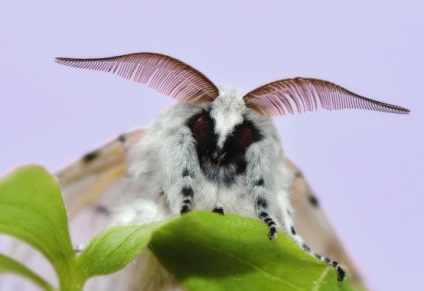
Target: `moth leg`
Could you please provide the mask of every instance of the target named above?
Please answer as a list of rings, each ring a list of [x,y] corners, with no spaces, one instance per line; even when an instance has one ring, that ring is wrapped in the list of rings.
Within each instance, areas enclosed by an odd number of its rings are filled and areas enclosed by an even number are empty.
[[[265,183],[263,177],[261,177],[253,181],[253,187],[252,191],[255,198],[255,204],[256,212],[258,216],[262,221],[268,225],[269,231],[268,235],[269,239],[273,239],[277,237],[276,230],[277,232],[277,226],[274,220],[268,212],[268,200],[264,197],[265,191],[264,187]]]
[[[187,161],[182,174],[184,187],[181,189],[182,199],[182,205],[180,209],[180,214],[184,214],[190,211],[193,201],[194,193],[192,183],[193,185],[194,171],[190,170],[192,169],[190,162],[191,161]]]
[[[269,228],[268,239],[273,239],[277,237],[276,230],[276,224],[274,220],[268,213],[266,210],[266,207],[263,206],[268,204],[267,203],[265,199],[261,197],[258,197],[256,202],[256,206],[259,218],[267,224]]]
[[[266,187],[267,181],[263,178],[267,178],[263,174],[265,167],[261,158],[260,153],[252,150],[249,159],[251,164],[248,168],[248,179],[255,202],[255,206],[258,217],[269,226],[269,232],[268,236],[271,240],[276,237],[276,230],[277,226],[273,217],[269,213],[269,204],[266,198],[267,191]],[[294,225],[289,202],[282,208],[282,214],[284,223],[284,227],[287,234],[298,246],[310,255],[317,258],[336,269],[339,281],[343,280],[346,276],[345,271],[341,268],[337,262],[328,258],[315,253],[304,243],[302,238],[296,232]]]
[[[332,267],[337,271],[338,276],[338,281],[343,281],[346,277],[346,272],[340,266],[338,262],[329,258],[325,257],[314,252],[304,243],[302,238],[297,233],[294,226],[291,212],[288,210],[283,214],[287,232],[288,236],[302,249],[307,253],[312,256],[324,262],[328,265]]]
[[[181,145],[180,151],[183,154],[179,157],[180,159],[180,164],[183,165],[182,176],[182,184],[181,193],[181,198],[178,198],[178,200],[182,198],[180,210],[180,214],[184,214],[190,211],[192,207],[194,194],[193,187],[194,180],[196,175],[195,165],[196,163],[195,158],[197,158],[191,134],[185,134],[181,140],[180,147]]]
[[[268,208],[269,204],[266,198],[267,191],[266,186],[266,182],[264,179],[264,169],[268,168],[264,164],[264,159],[262,159],[262,153],[261,149],[258,145],[254,144],[250,147],[250,151],[247,155],[247,160],[250,161],[247,168],[247,179],[250,190],[252,195],[254,199],[255,206],[255,210],[257,215],[262,221],[268,225],[269,229],[268,238],[273,239],[277,237],[276,230],[277,232],[277,225],[273,217],[269,213]]]
[[[194,194],[193,190],[191,186],[184,186],[182,189],[182,195],[183,199],[182,204],[180,211],[181,214],[184,214],[190,211]]]

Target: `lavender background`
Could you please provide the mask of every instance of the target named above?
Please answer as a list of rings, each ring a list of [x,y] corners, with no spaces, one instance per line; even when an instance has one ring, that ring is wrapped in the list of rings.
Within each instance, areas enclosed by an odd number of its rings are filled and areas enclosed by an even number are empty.
[[[323,1],[155,1],[62,1],[7,1],[0,8],[0,61],[1,67],[0,120],[0,173],[4,173],[21,164],[32,162],[40,163],[53,170],[92,148],[132,127],[150,122],[171,100],[146,87],[103,73],[72,69],[54,64],[55,56],[82,57],[101,57],[141,51],[161,52],[183,60],[197,68],[217,84],[226,85],[236,84],[245,91],[274,80],[298,76],[321,78],[337,83],[359,94],[410,108],[413,112],[408,117],[374,112],[349,110],[334,112],[322,111],[301,115],[275,118],[287,153],[303,170],[346,244],[373,287],[379,290],[417,290],[422,287],[423,231],[424,208],[423,187],[424,160],[423,147],[424,105],[422,89],[424,73],[424,5],[419,1]]]

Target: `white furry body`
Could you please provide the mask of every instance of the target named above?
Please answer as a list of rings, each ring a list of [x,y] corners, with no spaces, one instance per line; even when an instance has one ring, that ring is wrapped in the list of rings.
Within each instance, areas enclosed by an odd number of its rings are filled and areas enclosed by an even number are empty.
[[[288,199],[288,189],[291,179],[285,167],[283,150],[276,129],[271,118],[261,116],[247,109],[235,89],[220,90],[220,96],[213,102],[199,106],[183,103],[179,103],[166,109],[144,134],[143,138],[129,150],[128,171],[139,192],[137,200],[119,209],[112,220],[112,224],[147,223],[162,220],[179,215],[181,210],[181,189],[188,186],[192,188],[194,193],[190,210],[212,210],[221,206],[225,213],[232,213],[258,219],[259,215],[256,201],[259,195],[268,202],[267,212],[275,221],[278,229],[288,232],[292,226],[291,216],[292,208]],[[203,172],[199,164],[195,146],[196,142],[190,129],[187,125],[188,119],[203,111],[209,112],[216,120],[215,130],[218,136],[218,144],[222,147],[236,125],[241,123],[246,118],[252,122],[263,136],[261,140],[250,145],[245,154],[247,162],[246,172],[238,175],[231,184],[210,180]],[[138,267],[133,267],[130,286],[138,290],[166,290],[178,288],[176,281],[157,261],[149,252],[137,261]],[[264,186],[256,187],[254,182],[266,176]],[[181,174],[186,167],[190,167],[191,175],[184,178]]]
[[[184,103],[179,103],[169,108],[163,113],[159,117],[146,132],[142,140],[135,145],[129,153],[129,173],[139,187],[141,201],[137,202],[138,206],[133,204],[121,209],[115,219],[115,223],[142,223],[151,222],[152,218],[163,219],[180,214],[181,206],[181,188],[190,183],[194,193],[191,210],[212,210],[217,207],[223,207],[225,213],[232,213],[253,218],[259,218],[255,205],[256,195],[263,195],[269,202],[269,214],[277,220],[277,225],[282,230],[286,232],[283,211],[292,211],[288,198],[288,189],[290,178],[286,173],[284,161],[284,155],[276,129],[271,118],[267,118],[245,109],[238,93],[234,89],[222,90],[220,95],[215,102],[200,106]],[[217,117],[218,142],[222,145],[227,136],[231,134],[235,124],[242,122],[241,115],[251,120],[262,134],[263,138],[249,147],[246,152],[247,167],[245,173],[238,175],[232,184],[218,183],[207,178],[202,171],[197,160],[195,142],[191,130],[187,125],[187,120],[203,110],[209,111]],[[266,177],[266,183],[260,193],[256,193],[253,182],[261,176]],[[182,177],[182,168],[190,164],[194,177]],[[226,109],[219,111],[217,107]]]

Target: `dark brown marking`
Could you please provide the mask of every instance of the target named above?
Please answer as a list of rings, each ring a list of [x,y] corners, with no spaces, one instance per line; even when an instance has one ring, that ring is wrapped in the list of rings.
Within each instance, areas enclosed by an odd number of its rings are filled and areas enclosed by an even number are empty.
[[[318,207],[319,203],[316,197],[312,194],[309,196],[309,201],[312,206],[314,207]]]
[[[95,207],[95,211],[106,216],[109,216],[111,213],[108,208],[102,205],[98,205]]]
[[[96,159],[99,155],[99,152],[98,151],[95,151],[88,153],[83,157],[83,161],[86,163],[89,163]]]
[[[299,178],[303,177],[303,176],[302,172],[298,171],[295,173],[295,178]]]
[[[125,143],[126,141],[126,136],[127,135],[123,134],[118,137],[118,141],[122,142],[120,143]]]

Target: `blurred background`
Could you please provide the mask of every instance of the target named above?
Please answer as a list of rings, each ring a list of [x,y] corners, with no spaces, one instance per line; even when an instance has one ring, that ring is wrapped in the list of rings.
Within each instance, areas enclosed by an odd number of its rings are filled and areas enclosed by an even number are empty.
[[[331,81],[364,96],[410,108],[412,113],[408,116],[353,110],[330,112],[323,110],[318,112],[275,118],[287,155],[301,167],[350,252],[373,288],[380,290],[417,290],[422,287],[423,229],[424,118],[422,114],[424,107],[422,86],[424,74],[424,4],[420,1],[248,1],[118,1],[79,1],[68,2],[12,1],[3,4],[0,13],[0,51],[1,77],[0,112],[0,173],[4,174],[16,166],[28,163],[40,163],[52,171],[132,127],[149,124],[173,100],[143,86],[105,73],[68,68],[54,63],[54,57],[102,57],[145,51],[164,53],[184,61],[198,69],[218,85],[236,85],[246,92],[271,81],[298,76],[320,78]]]

